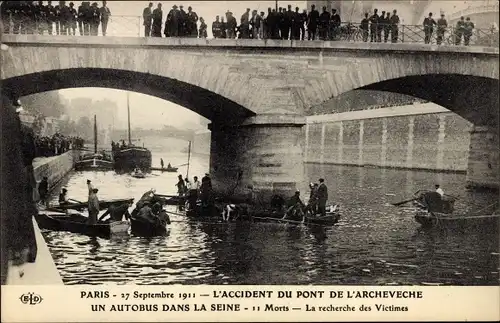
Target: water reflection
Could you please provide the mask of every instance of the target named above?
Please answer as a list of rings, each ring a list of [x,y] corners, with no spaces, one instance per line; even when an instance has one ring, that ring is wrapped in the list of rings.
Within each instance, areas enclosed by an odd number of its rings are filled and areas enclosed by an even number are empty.
[[[307,178],[314,181],[323,176],[329,188],[330,201],[341,202],[343,215],[338,225],[332,228],[253,223],[215,224],[191,222],[173,214],[168,236],[148,238],[121,236],[110,239],[91,238],[64,232],[43,232],[58,268],[66,284],[302,284],[359,284],[418,285],[424,283],[463,285],[499,285],[498,231],[484,232],[436,231],[422,230],[408,209],[392,207],[389,203],[407,198],[419,189],[433,187],[437,178],[435,173],[415,172],[386,169],[346,167],[323,165],[307,165]],[[100,189],[101,198],[113,198],[131,196],[138,198],[151,187],[164,194],[175,193],[176,173],[155,173],[145,179],[135,179],[125,175],[118,176],[111,172],[98,174],[88,173],[73,173],[66,182],[72,198],[86,199],[85,179],[90,178]],[[468,192],[464,190],[465,175],[442,174],[440,181],[446,193],[461,197],[456,206],[461,210],[471,210],[471,203],[482,204],[494,201],[498,196],[485,193]],[[207,161],[197,160],[192,174],[202,174],[207,167]]]

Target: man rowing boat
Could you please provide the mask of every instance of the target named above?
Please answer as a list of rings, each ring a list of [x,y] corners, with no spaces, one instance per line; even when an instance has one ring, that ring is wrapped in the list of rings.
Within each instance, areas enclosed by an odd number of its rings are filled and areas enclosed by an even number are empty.
[[[102,219],[109,215],[110,217],[110,221],[122,221],[124,215],[127,220],[130,218],[129,208],[133,205],[133,201],[130,201],[130,202],[119,205],[111,205],[108,209],[98,220],[98,222],[100,222],[104,220]]]
[[[287,204],[287,209],[282,219],[286,219],[288,218],[292,220],[304,220],[304,216],[305,216],[304,212],[305,206],[303,202],[301,201],[300,196],[300,191],[297,190],[294,195],[290,199]]]

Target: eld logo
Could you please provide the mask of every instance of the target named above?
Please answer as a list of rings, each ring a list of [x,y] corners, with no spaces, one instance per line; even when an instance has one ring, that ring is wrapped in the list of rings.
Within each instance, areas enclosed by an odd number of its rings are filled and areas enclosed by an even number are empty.
[[[33,293],[29,293],[21,295],[20,299],[23,304],[34,305],[41,303],[43,299],[40,295],[37,295]]]

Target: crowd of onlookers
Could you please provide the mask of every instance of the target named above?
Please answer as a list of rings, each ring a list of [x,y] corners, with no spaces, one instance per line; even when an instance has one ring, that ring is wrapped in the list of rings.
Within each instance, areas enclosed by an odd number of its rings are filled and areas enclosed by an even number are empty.
[[[79,137],[68,137],[57,133],[52,136],[36,136],[36,134],[34,138],[35,150],[35,157],[47,157],[59,155],[68,151],[72,149],[84,149],[84,140]]]
[[[379,12],[376,8],[372,13],[365,13],[359,24],[343,23],[339,14],[335,8],[329,12],[325,6],[319,12],[313,4],[309,11],[288,5],[288,7],[268,8],[267,12],[254,10],[247,8],[238,21],[231,11],[227,11],[224,15],[215,17],[212,27],[213,38],[243,39],[344,40],[361,40],[365,42],[388,42],[397,43],[400,39],[400,19],[396,10]],[[24,34],[43,33],[62,35],[75,35],[78,28],[80,35],[98,35],[99,25],[105,36],[111,12],[103,0],[100,8],[97,2],[91,3],[85,0],[77,9],[72,1],[67,6],[65,0],[54,6],[50,0],[46,6],[42,1],[4,1],[1,5],[1,16],[4,23],[4,33]],[[207,25],[203,17],[199,17],[192,7],[188,7],[186,12],[183,5],[173,5],[164,19],[164,13],[160,2],[153,10],[153,3],[149,3],[142,15],[145,37],[192,37],[207,38]],[[475,27],[469,18],[462,17],[456,24],[451,33],[445,34],[450,29],[443,13],[436,22],[431,13],[423,20],[423,25],[411,31],[412,38],[432,44],[434,37],[437,44],[443,43],[446,35],[451,37],[451,43],[469,45]]]
[[[60,1],[54,6],[50,0],[46,6],[42,1],[3,1],[0,8],[0,14],[3,24],[4,33],[23,34],[43,34],[46,32],[50,35],[76,35],[77,26],[80,35],[92,35],[97,36],[99,25],[101,26],[102,34],[106,35],[108,22],[111,15],[110,9],[106,6],[106,1],[102,1],[102,5],[100,8],[97,2],[83,1],[77,9],[72,1],[67,6],[66,1]]]

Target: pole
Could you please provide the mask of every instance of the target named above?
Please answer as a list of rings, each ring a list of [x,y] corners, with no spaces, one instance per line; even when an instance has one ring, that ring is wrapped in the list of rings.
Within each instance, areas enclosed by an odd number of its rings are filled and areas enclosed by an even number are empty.
[[[96,115],[94,115],[94,153],[97,154],[97,126]]]
[[[129,146],[131,146],[131,135],[130,118],[130,114],[129,97],[129,92],[127,92],[127,103],[128,119],[128,138]]]
[[[189,173],[190,159],[191,145],[191,141],[189,141],[188,150],[188,158],[187,169],[186,178],[188,178]]]
[[[275,8],[277,12],[278,10],[278,0],[276,0],[275,3]]]

